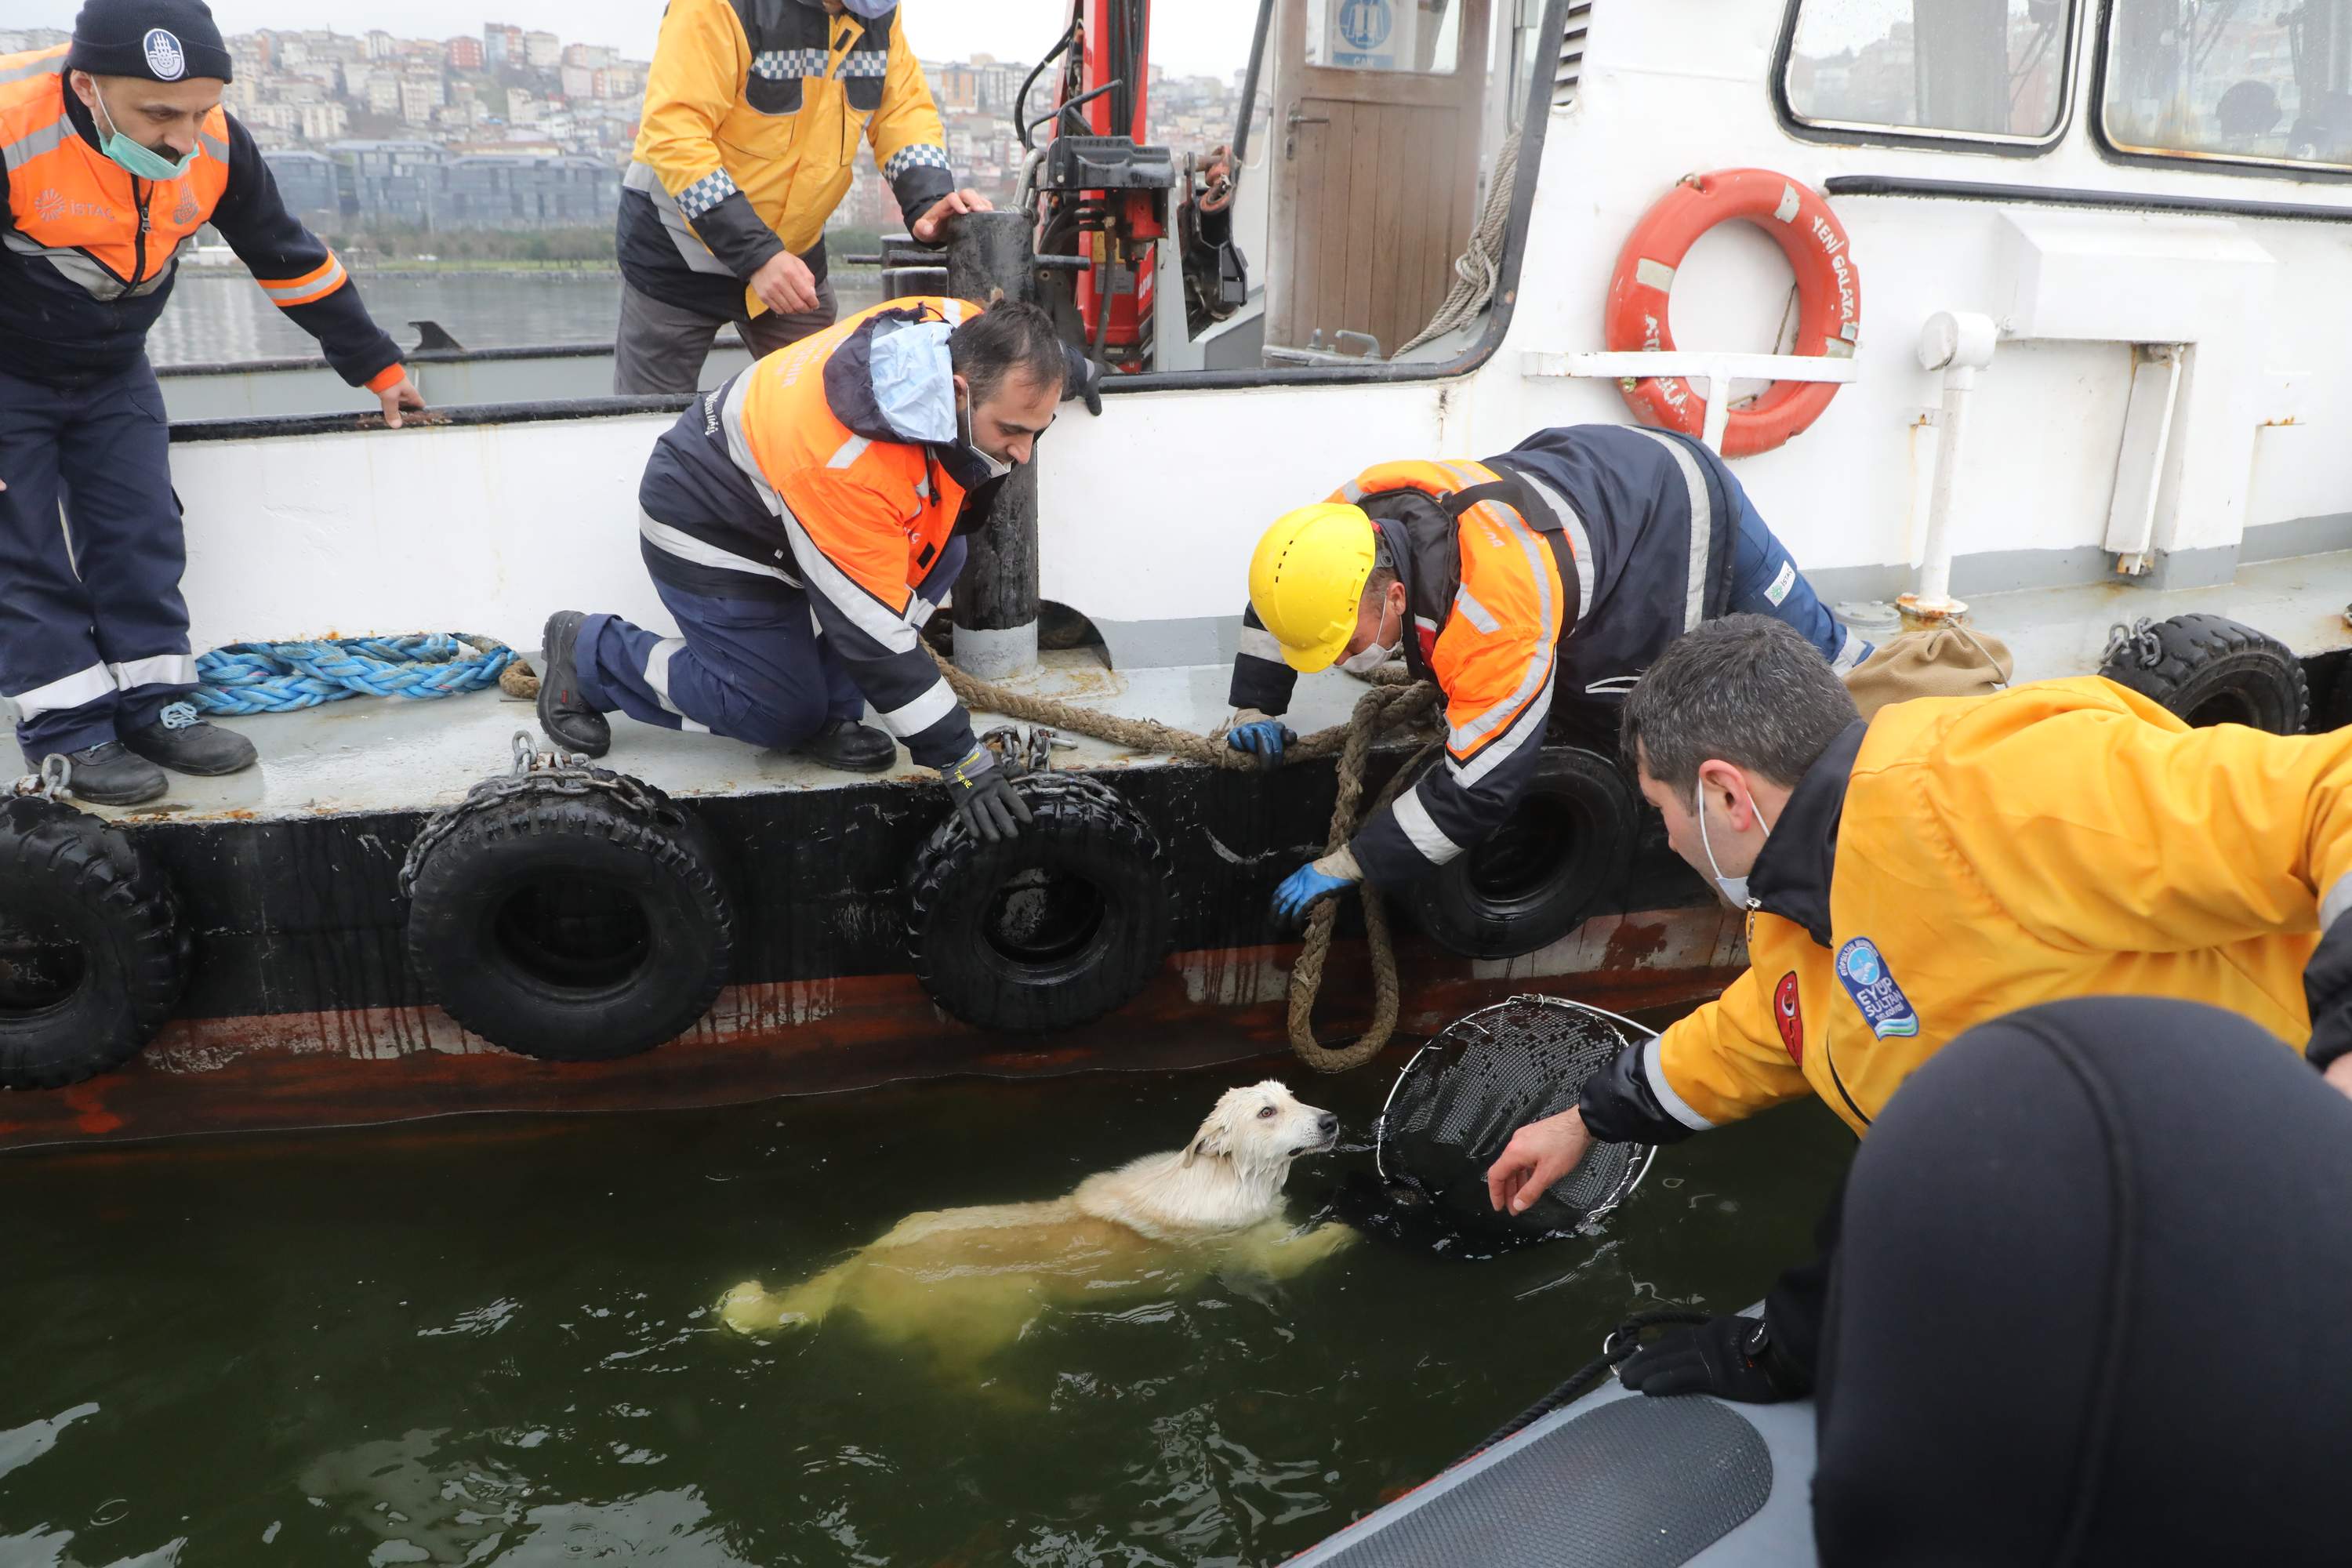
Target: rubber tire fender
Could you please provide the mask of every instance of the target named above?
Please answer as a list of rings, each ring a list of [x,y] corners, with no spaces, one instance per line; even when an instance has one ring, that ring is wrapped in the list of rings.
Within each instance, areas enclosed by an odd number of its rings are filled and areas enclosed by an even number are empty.
[[[1485,844],[1475,845],[1406,890],[1410,908],[1419,928],[1444,950],[1474,959],[1504,959],[1532,952],[1564,936],[1625,885],[1643,822],[1634,794],[1619,766],[1601,754],[1582,747],[1548,746],[1512,815]],[[1549,847],[1553,851],[1539,875],[1518,877],[1508,890],[1493,886],[1501,863]]]
[[[2234,721],[2283,736],[2302,733],[2311,714],[2307,677],[2299,660],[2282,642],[2242,623],[2213,614],[2193,613],[2170,617],[2149,626],[2160,656],[2153,665],[2142,665],[2136,648],[2129,644],[2105,661],[2099,674],[2160,704],[2194,727]]]
[[[0,803],[0,921],[11,901],[36,904],[67,933],[82,958],[83,971],[71,992],[41,1006],[0,1009],[0,1089],[28,1089],[61,1088],[110,1070],[134,1058],[166,1022],[184,988],[190,946],[169,880],[131,838],[99,819],[58,802],[23,795]],[[0,925],[0,975],[14,978],[17,962],[6,954],[11,931]]]
[[[406,929],[407,957],[429,994],[462,1026],[507,1050],[549,1061],[610,1061],[647,1051],[691,1029],[707,1013],[730,973],[736,929],[731,901],[715,868],[720,858],[699,824],[658,821],[593,791],[583,795],[533,795],[469,813],[426,858],[415,879]],[[633,961],[605,979],[556,973],[584,963],[544,949],[520,921],[504,921],[509,908],[532,886],[581,877],[632,900],[644,921],[644,938]]]
[[[1108,784],[1076,773],[1031,773],[1013,781],[1034,817],[1013,840],[989,845],[976,840],[953,813],[932,833],[914,860],[906,882],[909,945],[916,975],[940,1007],[966,1023],[984,1029],[1041,1031],[1066,1029],[1089,1023],[1132,1000],[1160,970],[1171,945],[1172,913],[1170,864],[1156,835],[1133,807]],[[1011,952],[992,939],[992,915],[1008,883],[1041,873],[1087,886],[1095,900],[1093,923],[1060,951]]]

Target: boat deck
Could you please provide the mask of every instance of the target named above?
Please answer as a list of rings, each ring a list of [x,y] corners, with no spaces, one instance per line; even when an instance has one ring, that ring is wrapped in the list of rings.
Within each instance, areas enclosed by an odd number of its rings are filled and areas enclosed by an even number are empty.
[[[262,765],[227,779],[174,778],[171,795],[148,806],[100,814],[144,821],[248,819],[433,809],[457,801],[476,780],[509,767],[513,732],[528,730],[541,745],[532,705],[489,691],[439,701],[360,699],[300,712],[228,721],[260,746]],[[2352,550],[2251,564],[2225,586],[2156,592],[2123,584],[2078,585],[1980,595],[1970,603],[1972,622],[2009,642],[2021,680],[2086,673],[2099,667],[2111,624],[2197,611],[2225,614],[2278,637],[2302,656],[2352,647],[2346,602],[2352,599]],[[932,776],[904,757],[887,775],[849,774],[716,736],[665,731],[615,716],[614,749],[604,763],[686,797],[832,788],[879,779],[923,780]],[[1016,687],[1121,715],[1206,732],[1226,719],[1227,666],[1205,665],[1110,670],[1092,647],[1045,654],[1043,668]],[[1330,671],[1301,679],[1290,721],[1302,734],[1343,721],[1364,688],[1348,676]],[[1075,736],[1076,749],[1056,753],[1057,765],[1157,765],[1166,760]]]
[[[262,763],[245,773],[215,779],[173,777],[171,794],[161,801],[128,809],[91,808],[100,816],[139,821],[216,821],[429,810],[457,802],[477,780],[509,767],[513,732],[526,730],[544,748],[532,704],[492,689],[445,700],[355,699],[300,711],[223,721],[255,740]],[[899,752],[896,767],[885,774],[849,773],[718,736],[665,731],[614,715],[608,765],[681,796],[741,795],[934,777]],[[1107,668],[1097,647],[1045,653],[1040,671],[1013,683],[1016,689],[1117,714],[1205,732],[1226,721],[1229,667],[1161,667],[1118,673]],[[1345,721],[1364,687],[1342,674],[1328,672],[1302,679],[1289,721],[1302,734]],[[1055,751],[1056,766],[1157,765],[1167,760],[1075,735],[1075,749]],[[975,715],[982,731],[1005,720]]]

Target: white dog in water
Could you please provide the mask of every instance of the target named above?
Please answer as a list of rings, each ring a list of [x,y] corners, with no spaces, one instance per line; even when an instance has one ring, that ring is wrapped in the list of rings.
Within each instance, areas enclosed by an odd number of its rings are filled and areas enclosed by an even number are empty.
[[[1148,1155],[1118,1169],[1090,1176],[1062,1199],[916,1213],[835,1267],[794,1288],[770,1293],[756,1279],[734,1287],[719,1303],[724,1322],[744,1333],[820,1321],[834,1310],[851,1310],[887,1341],[926,1345],[947,1362],[971,1364],[1015,1339],[1045,1305],[1173,1293],[1221,1270],[1286,1278],[1330,1255],[1353,1236],[1343,1225],[1326,1225],[1301,1235],[1282,1215],[1282,1188],[1294,1160],[1334,1147],[1337,1116],[1299,1102],[1281,1082],[1270,1080],[1225,1092],[1184,1150]]]

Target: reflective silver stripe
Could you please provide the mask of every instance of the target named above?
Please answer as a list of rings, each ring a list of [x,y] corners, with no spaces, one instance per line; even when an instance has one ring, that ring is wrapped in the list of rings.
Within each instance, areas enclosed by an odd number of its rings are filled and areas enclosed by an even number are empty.
[[[117,687],[125,691],[150,685],[194,685],[197,681],[194,658],[189,654],[166,654],[108,666]]]
[[[2321,902],[2319,913],[2320,929],[2325,931],[2348,913],[2352,913],[2352,872],[2348,872],[2336,881]]]
[[[63,75],[66,68],[66,55],[61,51],[56,54],[34,59],[24,64],[0,68],[0,84],[26,79],[44,74]]]
[[[44,712],[77,708],[116,693],[117,683],[106,665],[95,665],[27,691],[10,694],[10,700],[16,706],[20,721],[28,721]]]
[[[951,298],[946,298],[942,302],[942,313],[946,321],[951,324],[961,324],[964,319],[966,309],[965,301]]]
[[[1280,644],[1267,629],[1244,625],[1240,631],[1238,648],[1240,654],[1276,663],[1285,663]]]
[[[677,204],[662,183],[656,171],[642,162],[633,162],[624,177],[624,188],[639,192],[649,196],[682,261],[693,271],[733,279],[733,271],[721,262],[692,229]]]
[[[796,580],[782,570],[719,548],[654,519],[641,510],[640,533],[658,550],[699,565],[768,576],[793,584]]]
[[[226,166],[230,163],[231,154],[228,142],[224,139],[215,137],[200,128],[197,134],[200,146],[206,154]]]
[[[669,696],[668,665],[675,655],[686,647],[682,638],[658,640],[648,653],[643,675],[646,683],[655,693],[661,706],[673,715],[684,716]]]
[[[879,712],[876,717],[893,736],[903,739],[920,732],[956,709],[957,702],[952,691],[944,679],[938,679],[918,698],[894,710]]]
[[[124,284],[90,258],[68,247],[47,247],[13,227],[0,229],[0,243],[17,255],[46,259],[64,276],[95,299],[110,300],[121,298],[127,290]]]
[[[908,611],[905,618],[909,625],[919,628],[928,623],[938,608],[938,603],[916,595],[911,601]]]
[[[1391,808],[1396,822],[1414,848],[1427,860],[1435,865],[1446,864],[1463,853],[1463,847],[1455,843],[1437,826],[1420,797],[1420,784],[1397,798]]]
[[[1500,629],[1500,622],[1476,600],[1465,586],[1457,589],[1454,606],[1482,634],[1492,636]]]
[[[1652,1091],[1661,1107],[1685,1127],[1697,1131],[1711,1130],[1715,1124],[1696,1111],[1675,1092],[1663,1069],[1661,1047],[1663,1037],[1654,1036],[1644,1044],[1643,1058],[1645,1077]]]
[[[300,281],[273,282],[257,280],[258,286],[277,302],[282,305],[289,299],[300,299],[307,302],[313,302],[343,284],[349,278],[339,258],[331,254],[329,259],[330,269],[326,274]]]
[[[1457,784],[1465,789],[1475,786],[1491,772],[1529,744],[1540,744],[1547,727],[1553,688],[1549,683],[1534,700],[1528,703],[1507,731],[1489,742],[1467,766],[1449,755],[1445,763]]]
[[[68,122],[61,116],[57,121],[34,131],[16,141],[0,144],[0,160],[11,173],[31,160],[60,146],[71,132]]]
[[[834,469],[847,468],[868,449],[871,444],[868,438],[853,434],[830,458],[826,466]]]
[[[663,709],[680,720],[681,729],[687,732],[709,733],[709,727],[686,716],[670,697],[668,668],[671,660],[686,645],[683,639],[671,638],[658,641],[648,654],[644,678],[648,687],[653,689]]]
[[[1839,650],[1832,663],[1833,671],[1843,676],[1856,668],[1864,657],[1867,646],[1851,629],[1840,625],[1843,638]]]
[[[1532,472],[1523,468],[1516,470],[1518,478],[1530,486],[1559,519],[1570,542],[1580,589],[1580,616],[1592,605],[1595,593],[1595,561],[1589,532],[1576,510],[1560,492]]]
[[[1553,676],[1555,641],[1548,630],[1557,617],[1551,579],[1545,567],[1550,550],[1539,541],[1513,509],[1482,501],[1469,515],[1481,515],[1507,532],[1521,547],[1538,593],[1538,626],[1543,630],[1538,657],[1529,660],[1520,680],[1510,694],[1463,725],[1449,731],[1448,750],[1457,755],[1467,754],[1483,738],[1500,729],[1522,706],[1548,689]],[[1485,482],[1456,464],[1445,464],[1447,470],[1466,485]]]
[[[1358,482],[1352,479],[1341,487],[1340,493],[1345,502],[1351,504],[1360,500],[1365,492]]]
[[[1640,433],[1658,442],[1670,453],[1681,471],[1688,493],[1690,518],[1688,574],[1686,583],[1685,632],[1696,627],[1704,617],[1704,598],[1711,539],[1712,517],[1705,480],[1690,450],[1680,440],[1643,428]]]

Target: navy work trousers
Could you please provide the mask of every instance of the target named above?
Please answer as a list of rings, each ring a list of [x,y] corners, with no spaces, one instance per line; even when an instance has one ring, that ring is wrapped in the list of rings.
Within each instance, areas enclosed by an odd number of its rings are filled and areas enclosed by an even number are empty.
[[[168,469],[168,426],[156,375],[144,357],[120,374],[60,387],[0,374],[0,689],[17,708],[17,739],[29,759],[89,748],[152,722],[160,710],[195,685],[185,604],[180,590],[185,552],[182,521]]]
[[[719,734],[765,748],[788,749],[814,736],[829,719],[856,719],[864,712],[865,700],[843,662],[818,631],[805,595],[794,589],[773,598],[720,598],[691,594],[656,580],[656,591],[679,625],[681,637],[667,639],[614,615],[591,615],[582,625],[574,657],[582,697],[602,711],[619,710],[638,721],[675,730]],[[945,595],[966,559],[967,541],[952,537],[918,591],[920,598],[935,605]]]

